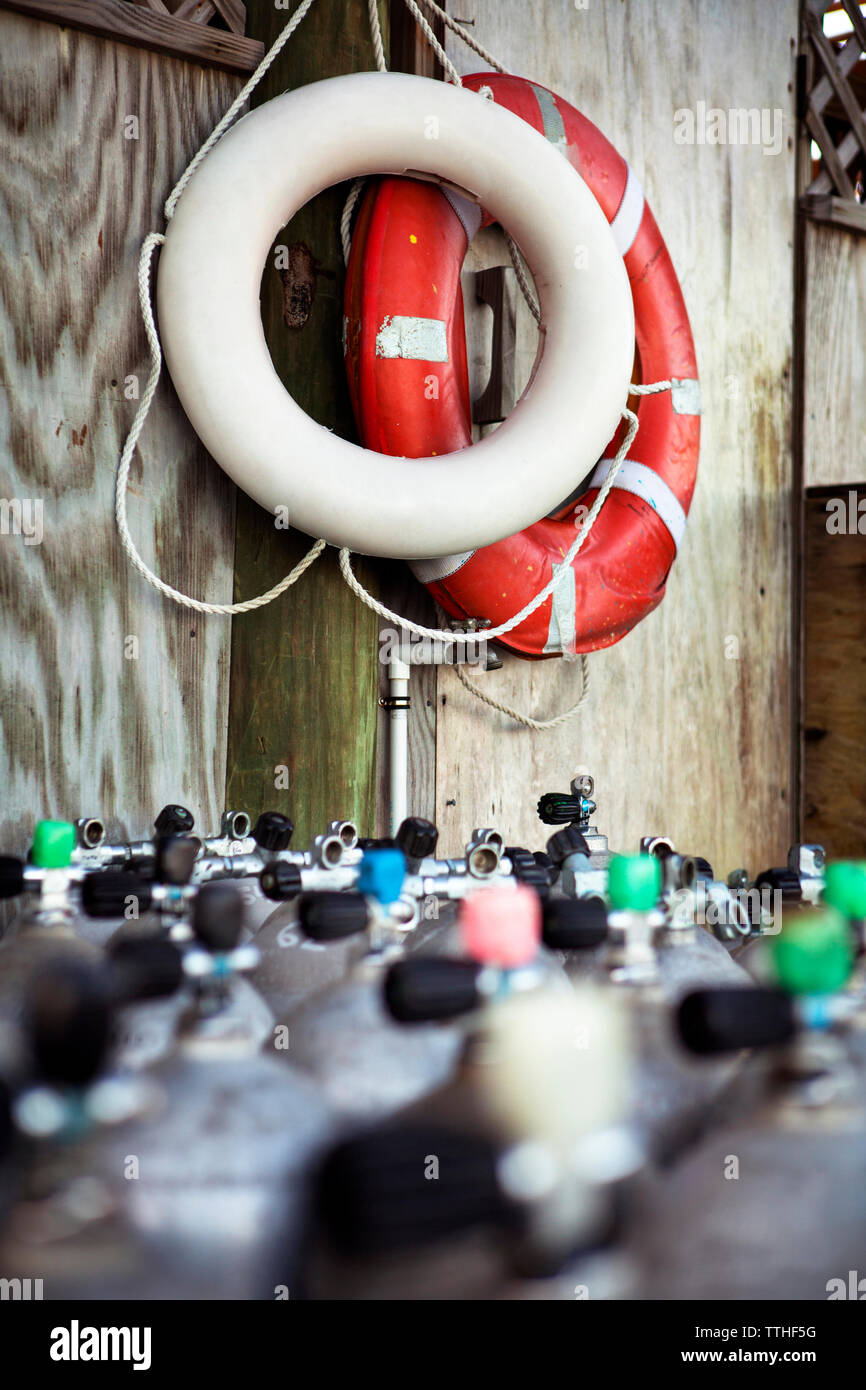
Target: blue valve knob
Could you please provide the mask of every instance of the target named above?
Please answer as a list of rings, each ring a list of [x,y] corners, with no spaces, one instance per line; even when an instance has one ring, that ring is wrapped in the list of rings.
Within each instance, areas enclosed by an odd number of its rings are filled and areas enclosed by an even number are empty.
[[[357,889],[363,894],[376,899],[385,906],[392,904],[399,898],[405,875],[406,862],[403,852],[395,847],[365,851],[361,862]]]

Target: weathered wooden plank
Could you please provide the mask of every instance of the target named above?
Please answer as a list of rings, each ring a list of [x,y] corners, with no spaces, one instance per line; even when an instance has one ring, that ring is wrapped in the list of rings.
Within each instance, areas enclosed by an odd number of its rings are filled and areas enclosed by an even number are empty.
[[[163,14],[123,0],[0,0],[0,8],[14,10],[34,18],[48,21],[159,53],[185,58],[236,73],[251,72],[263,57],[263,46],[254,40]]]
[[[437,815],[452,850],[472,825],[499,822],[509,837],[537,847],[544,835],[533,810],[539,792],[567,785],[577,764],[587,764],[596,776],[600,819],[615,848],[635,849],[642,832],[667,831],[683,846],[711,856],[721,869],[776,861],[790,834],[790,446],[794,183],[793,88],[798,12],[794,0],[762,8],[744,1],[576,7],[564,0],[541,7],[504,7],[491,0],[475,0],[476,35],[512,69],[552,87],[594,119],[628,159],[646,190],[683,284],[697,345],[704,404],[701,470],[686,538],[661,607],[618,646],[590,657],[592,689],[584,712],[558,732],[525,733],[470,698],[449,671],[439,672],[437,723]],[[708,106],[782,109],[785,134],[780,153],[766,157],[758,146],[682,146],[673,141],[674,112],[701,100]],[[549,715],[572,703],[580,689],[578,666],[557,661],[530,663],[509,657],[503,670],[480,678],[491,692],[520,708]],[[480,66],[449,37],[448,48],[465,72]]]
[[[800,201],[800,206],[809,219],[860,233],[866,233],[866,207],[849,199],[845,199],[826,194],[817,194],[805,193]]]
[[[838,483],[861,482],[866,478],[866,367],[862,348],[866,335],[866,241],[834,227],[811,223],[806,226],[805,386],[804,391],[804,480],[807,487]]]
[[[296,822],[298,843],[332,816],[356,818],[366,834],[374,833],[376,816],[376,732],[379,671],[376,618],[354,598],[341,579],[331,550],[283,599],[234,623],[233,635],[229,741],[228,799],[255,812],[269,806],[288,811]],[[344,269],[338,225],[347,188],[330,189],[302,210],[276,240],[287,249],[287,266],[280,271],[272,252],[266,265],[262,288],[263,324],[274,363],[288,389],[313,417],[346,437],[355,437],[341,348]],[[315,5],[255,95],[261,102],[291,86],[374,65],[365,0]],[[267,588],[292,566],[311,543],[306,537],[274,530],[273,519],[247,499],[239,497],[235,573],[236,596],[244,597]],[[249,31],[270,44],[286,21],[286,13],[261,0],[247,6]],[[360,564],[359,571],[372,583],[372,566]],[[288,768],[288,788],[283,785],[279,768]]]
[[[126,397],[146,382],[149,361],[137,303],[137,257],[145,232],[160,225],[165,194],[238,89],[232,78],[4,12],[0,24],[0,496],[41,504],[45,534],[40,545],[14,534],[0,535],[0,710],[2,718],[0,842],[6,850],[23,849],[35,817],[102,813],[114,833],[143,834],[159,806],[170,798],[188,803],[201,824],[214,825],[223,806],[230,628],[223,618],[203,619],[161,599],[129,566],[117,540],[113,515],[114,466],[137,404]],[[218,602],[230,600],[235,491],[197,442],[167,382],[157,397],[130,477],[130,524],[145,559],[186,592]]]
[[[848,488],[837,491],[826,488],[807,494],[805,535],[804,768],[803,834],[807,840],[819,842],[833,855],[861,857],[866,836],[866,763],[862,754],[866,741],[866,485],[849,495]],[[837,496],[842,502],[850,526],[839,533],[828,503]],[[863,534],[858,533],[858,504],[864,504]],[[866,461],[861,459],[861,478],[866,480]]]

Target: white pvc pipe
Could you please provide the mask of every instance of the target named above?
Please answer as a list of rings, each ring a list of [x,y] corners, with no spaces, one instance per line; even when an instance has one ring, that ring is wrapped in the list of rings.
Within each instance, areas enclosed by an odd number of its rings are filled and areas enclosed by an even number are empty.
[[[390,781],[389,832],[392,837],[408,813],[408,708],[392,708],[390,714],[389,776]],[[389,667],[389,693],[392,698],[408,699],[410,666],[399,658],[392,658]]]

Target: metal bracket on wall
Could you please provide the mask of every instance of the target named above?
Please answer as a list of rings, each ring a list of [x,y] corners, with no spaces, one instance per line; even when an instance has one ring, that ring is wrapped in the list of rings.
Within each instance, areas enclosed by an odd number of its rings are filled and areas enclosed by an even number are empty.
[[[514,358],[516,343],[516,324],[514,294],[517,279],[512,267],[501,265],[473,273],[476,301],[490,306],[493,316],[489,380],[472,407],[473,424],[486,425],[502,422],[514,404]]]

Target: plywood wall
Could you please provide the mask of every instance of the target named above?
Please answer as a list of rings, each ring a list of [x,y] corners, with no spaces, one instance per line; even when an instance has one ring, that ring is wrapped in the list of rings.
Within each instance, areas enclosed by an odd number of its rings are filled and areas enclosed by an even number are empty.
[[[866,354],[866,237],[838,228],[808,222],[805,228],[806,300],[804,318],[804,479],[806,487],[866,482]]]
[[[866,535],[859,532],[861,505],[866,516],[866,489],[825,487],[808,493],[805,504],[804,547],[804,692],[803,838],[822,843],[830,855],[861,858],[866,840],[866,628]],[[837,495],[845,501],[844,521],[833,504]]]
[[[595,121],[624,154],[641,180],[680,275],[696,339],[704,407],[700,473],[687,534],[662,606],[618,646],[590,657],[591,695],[575,721],[554,733],[528,734],[472,700],[448,670],[438,674],[435,813],[451,850],[472,825],[498,823],[511,839],[536,847],[544,837],[533,810],[539,792],[567,786],[577,764],[587,766],[596,777],[599,820],[616,848],[635,849],[642,832],[667,832],[685,849],[710,856],[720,870],[777,862],[791,834],[791,409],[795,133],[793,88],[798,7],[795,0],[760,6],[749,0],[646,0],[630,4],[550,0],[544,4],[473,0],[474,32],[508,67],[558,91]],[[782,149],[772,156],[753,146],[675,144],[674,111],[698,104],[781,109],[784,121]],[[481,678],[496,697],[547,717],[573,702],[579,678],[576,664],[508,660],[503,670]],[[478,70],[479,62],[448,40],[463,71]]]
[[[10,520],[0,537],[0,715],[2,719],[0,841],[5,852],[24,849],[35,817],[104,814],[112,833],[142,833],[165,800],[188,803],[201,825],[214,825],[224,804],[229,628],[226,619],[200,617],[164,601],[133,572],[119,548],[113,521],[114,474],[121,443],[136,409],[130,377],[143,389],[149,364],[137,306],[136,274],[139,246],[148,229],[162,227],[160,209],[167,191],[238,89],[237,78],[2,11],[0,15],[0,498],[42,510],[42,543],[29,543]],[[132,468],[129,507],[131,525],[143,555],[168,580],[195,596],[222,603],[231,599],[235,491],[197,443],[167,383],[162,384]]]

